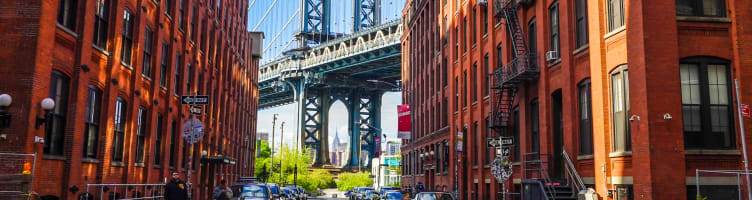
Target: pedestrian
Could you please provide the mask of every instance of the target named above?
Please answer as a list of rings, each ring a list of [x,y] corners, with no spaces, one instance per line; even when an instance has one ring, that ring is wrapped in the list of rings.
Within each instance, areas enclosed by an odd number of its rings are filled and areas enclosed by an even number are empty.
[[[220,185],[216,186],[213,193],[213,198],[216,200],[230,200],[233,196],[232,190],[228,187],[226,185],[226,180],[222,179],[221,181],[220,179]]]
[[[172,171],[172,176],[170,180],[165,186],[165,191],[164,196],[166,200],[187,200],[188,196],[185,182],[180,179],[180,174],[176,172]]]

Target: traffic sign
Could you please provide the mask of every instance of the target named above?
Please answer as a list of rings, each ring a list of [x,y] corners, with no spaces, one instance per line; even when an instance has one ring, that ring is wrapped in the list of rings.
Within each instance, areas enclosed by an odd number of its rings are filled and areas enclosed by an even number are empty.
[[[500,152],[498,152],[499,156],[503,157],[507,157],[510,156],[511,149],[510,146],[505,146],[500,149]]]
[[[204,129],[203,131],[204,126],[202,122],[199,120],[195,118],[191,118],[184,123],[182,127],[182,135],[186,142],[193,144],[196,143],[201,140],[204,134]]]
[[[181,99],[181,103],[184,105],[207,105],[209,102],[209,97],[206,95],[189,95],[187,96],[182,96]]]
[[[503,145],[513,145],[514,143],[514,137],[500,137],[500,144]]]
[[[498,138],[487,138],[487,148],[497,148],[501,146],[500,139]]]
[[[194,115],[202,115],[202,107],[196,106],[190,106],[190,113]]]
[[[463,145],[463,132],[457,132],[457,142],[456,149],[457,153],[462,153]]]

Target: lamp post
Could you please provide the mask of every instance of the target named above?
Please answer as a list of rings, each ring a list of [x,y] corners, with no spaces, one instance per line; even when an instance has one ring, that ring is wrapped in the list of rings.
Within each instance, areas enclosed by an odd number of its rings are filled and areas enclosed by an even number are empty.
[[[300,39],[301,43],[299,48],[292,49],[285,52],[283,54],[290,56],[290,60],[297,61],[298,70],[297,71],[301,75],[299,80],[298,91],[292,90],[297,93],[298,99],[298,103],[297,118],[302,123],[297,125],[295,150],[296,154],[299,152],[299,147],[301,146],[299,137],[303,132],[304,121],[303,116],[303,108],[305,105],[304,101],[305,95],[305,86],[308,78],[310,74],[303,71],[302,66],[300,61],[305,59],[305,54],[308,49],[303,39]],[[297,177],[298,163],[296,160],[294,168],[294,185],[297,186]]]
[[[368,82],[385,84],[396,88],[400,88],[402,91],[407,92],[409,97],[408,100],[408,105],[410,105],[410,113],[412,113],[412,109],[413,98],[412,91],[405,88],[399,86],[393,83],[388,82],[380,80],[368,80]],[[417,172],[416,165],[417,160],[413,159],[412,176],[412,185],[415,189],[416,185],[416,174]],[[415,151],[415,141],[414,143],[415,138],[412,127],[411,125],[410,138],[411,136],[410,143],[410,151]],[[412,192],[411,193],[415,194],[415,190],[414,189],[410,191]],[[413,118],[411,114],[411,116],[411,123],[412,125],[412,120]]]
[[[276,122],[278,114],[274,114],[273,117],[272,137],[272,139],[270,151],[270,175],[274,174],[273,173],[273,168],[274,164],[273,160],[274,154],[274,138],[276,126]]]
[[[6,94],[0,94],[0,139],[4,140],[7,139],[7,135],[4,133],[2,133],[2,129],[9,127],[11,122],[11,115],[8,109],[12,102],[12,98],[10,95]]]

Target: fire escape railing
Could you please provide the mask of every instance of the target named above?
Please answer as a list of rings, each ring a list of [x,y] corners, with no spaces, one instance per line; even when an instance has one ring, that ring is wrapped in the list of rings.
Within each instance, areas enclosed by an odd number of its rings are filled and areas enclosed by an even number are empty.
[[[520,4],[514,3],[515,0],[496,0],[493,5],[495,10],[494,15],[503,17],[508,31],[508,35],[512,40],[510,47],[514,56],[512,60],[494,70],[492,83],[489,83],[495,91],[493,99],[494,104],[490,114],[492,118],[491,127],[495,129],[501,135],[504,130],[509,127],[509,122],[518,84],[527,80],[533,80],[537,78],[539,73],[539,69],[536,63],[537,57],[534,52],[527,52],[525,40],[525,35],[523,34],[517,14]]]

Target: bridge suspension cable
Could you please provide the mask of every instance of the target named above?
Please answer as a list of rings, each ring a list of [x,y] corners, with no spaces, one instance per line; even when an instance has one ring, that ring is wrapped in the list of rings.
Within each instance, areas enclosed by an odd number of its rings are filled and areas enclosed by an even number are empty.
[[[254,5],[256,1],[257,0],[253,0],[250,4],[247,10],[248,10],[249,13],[251,9]]]
[[[281,29],[269,43],[269,45],[264,48],[263,52],[266,52],[274,43],[284,31],[288,26],[295,18],[300,12],[300,9],[299,9],[295,11],[295,12]]]
[[[274,7],[278,1],[279,0],[275,0],[270,6],[265,13],[261,19],[253,29],[253,31],[256,31],[257,29],[265,19]]]

